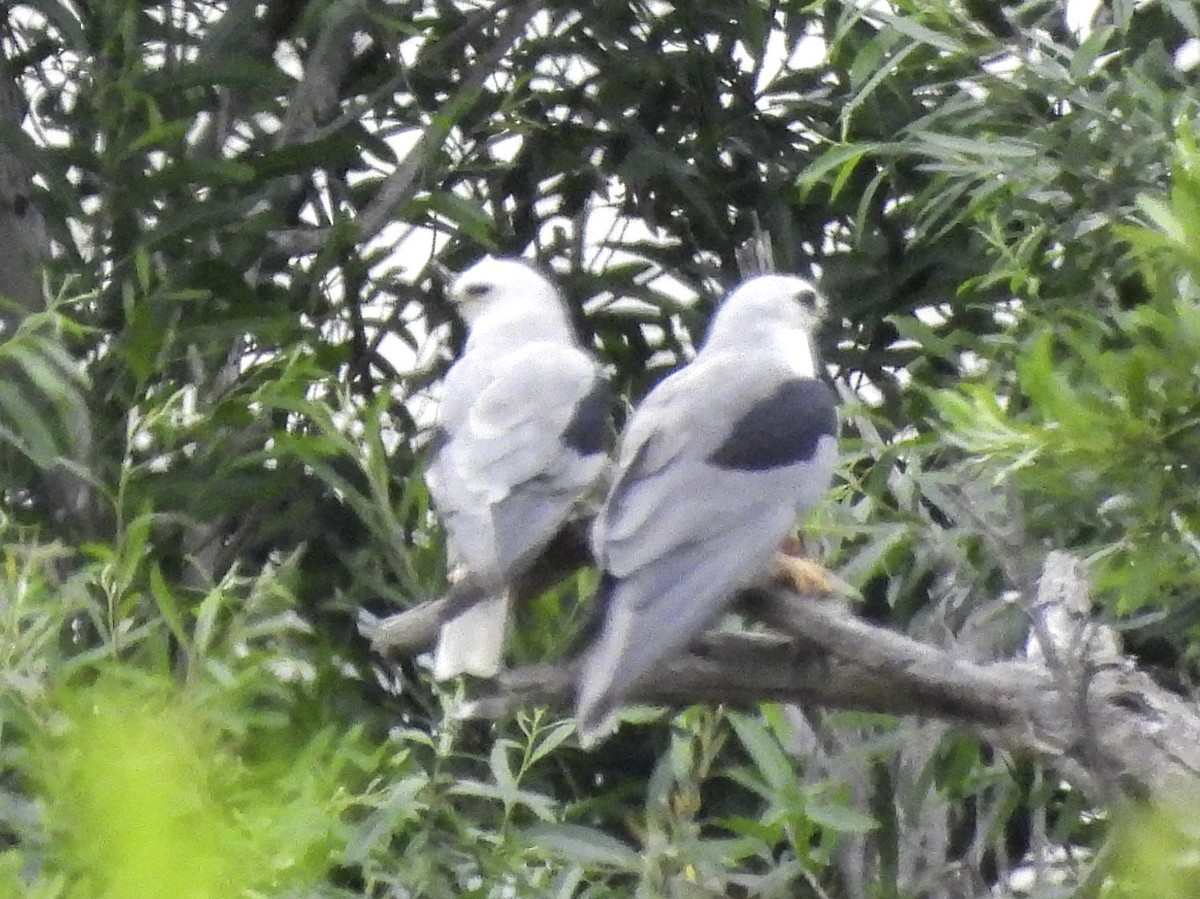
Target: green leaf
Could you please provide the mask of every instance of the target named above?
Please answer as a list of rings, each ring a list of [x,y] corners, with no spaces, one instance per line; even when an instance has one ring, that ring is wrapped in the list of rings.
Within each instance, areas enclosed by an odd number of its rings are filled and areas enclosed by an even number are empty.
[[[878,18],[890,27],[920,43],[952,55],[963,55],[971,52],[966,44],[948,33],[937,31],[926,26],[913,17],[892,15],[880,9],[874,9],[870,15]]]
[[[1038,148],[1030,141],[1014,138],[989,137],[983,138],[967,137],[916,129],[911,136],[924,145],[925,149],[936,156],[948,159],[973,158],[979,160],[1021,160],[1032,159],[1038,155]]]
[[[907,58],[919,49],[919,45],[914,43],[903,47],[889,58],[886,65],[877,70],[867,81],[849,100],[842,108],[840,117],[842,125],[842,131],[843,139],[848,134],[854,113],[892,76],[893,72],[901,66]]]
[[[548,822],[557,819],[557,804],[553,797],[527,790],[512,790],[508,787],[504,787],[469,779],[463,779],[455,782],[448,791],[451,796],[468,796],[488,799],[499,803],[507,809],[518,805],[527,809],[542,821]]]
[[[178,603],[173,594],[162,573],[161,568],[157,562],[152,562],[149,567],[149,583],[150,591],[163,618],[175,639],[184,647],[189,646],[189,640]]]
[[[193,630],[192,643],[195,652],[200,656],[206,655],[216,635],[217,618],[221,611],[225,598],[223,587],[217,586],[206,595],[198,607],[195,626]]]
[[[549,728],[541,733],[537,742],[529,757],[529,765],[534,764],[553,752],[575,733],[575,726],[573,721],[563,721]]]
[[[133,583],[137,573],[146,559],[150,533],[155,517],[152,512],[147,511],[137,515],[127,524],[120,536],[120,544],[115,581],[119,588],[128,589]]]
[[[0,436],[7,438],[12,445],[40,467],[49,468],[58,461],[61,451],[51,425],[43,417],[39,408],[34,406],[24,394],[19,385],[11,382],[0,382],[0,418],[5,426]]]
[[[523,830],[524,839],[532,846],[541,848],[570,863],[588,866],[602,866],[630,872],[640,871],[643,865],[641,854],[624,843],[596,829],[579,825],[562,823],[536,825]]]
[[[862,88],[881,72],[891,71],[892,65],[883,65],[889,54],[902,39],[902,35],[895,30],[881,29],[875,36],[864,44],[855,54],[849,73],[849,81],[851,89],[861,92]]]
[[[1096,60],[1108,47],[1116,32],[1112,25],[1106,25],[1094,28],[1072,56],[1070,62],[1070,74],[1077,79],[1082,79],[1091,75]]]
[[[804,812],[808,819],[819,826],[841,833],[862,834],[878,829],[879,825],[875,818],[851,808],[847,805],[831,803],[827,801],[809,797],[804,806]]]
[[[792,761],[786,754],[778,741],[757,718],[741,713],[730,711],[727,716],[742,745],[750,756],[758,772],[772,791],[781,797],[798,793],[798,775]]]
[[[427,195],[424,205],[430,211],[440,215],[460,229],[483,247],[489,249],[496,249],[493,219],[481,207],[450,191],[440,191]]]
[[[59,426],[66,429],[88,420],[85,400],[79,389],[80,379],[78,368],[73,365],[66,369],[54,364],[54,354],[48,351],[48,341],[33,341],[13,340],[5,348],[4,353],[16,361],[24,373],[57,409],[61,418]]]
[[[876,143],[854,143],[852,144],[838,144],[830,147],[814,160],[809,162],[800,172],[798,183],[806,193],[818,184],[822,183],[830,173],[837,172],[834,182],[835,187],[844,185],[862,158],[879,150],[884,145]]]
[[[1200,17],[1197,13],[1194,4],[1185,0],[1165,0],[1166,5],[1171,14],[1179,21],[1193,38],[1200,37]]]
[[[870,578],[887,571],[887,563],[890,557],[913,538],[910,525],[901,523],[883,523],[876,525],[866,525],[865,530],[866,542],[862,547],[855,550],[848,560],[842,562],[838,567],[838,575],[852,585],[860,588],[864,587]]]
[[[515,802],[519,792],[519,787],[509,764],[508,751],[513,748],[510,741],[498,740],[493,745],[490,755],[489,768],[500,795],[507,806]]]
[[[911,315],[888,316],[887,321],[895,328],[900,338],[914,341],[919,345],[922,353],[927,355],[931,354],[948,361],[957,362],[961,356],[962,348],[948,340],[933,328]]]

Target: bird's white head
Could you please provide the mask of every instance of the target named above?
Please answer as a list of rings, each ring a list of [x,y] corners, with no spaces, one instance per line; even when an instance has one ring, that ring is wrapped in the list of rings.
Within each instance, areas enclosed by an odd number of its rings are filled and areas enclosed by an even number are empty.
[[[470,324],[492,309],[508,306],[527,305],[561,309],[561,299],[555,286],[542,274],[530,265],[519,259],[493,257],[489,255],[482,258],[459,275],[450,287],[449,297],[459,309],[464,319]]]
[[[728,295],[719,308],[712,322],[705,346],[753,345],[769,339],[780,331],[797,330],[810,334],[817,329],[825,314],[828,302],[809,281],[794,275],[768,274],[752,278],[744,282]]]
[[[489,256],[484,257],[460,274],[451,285],[449,297],[458,308],[470,331],[469,345],[512,345],[540,339],[575,341],[575,335],[562,296],[550,279],[523,260]]]

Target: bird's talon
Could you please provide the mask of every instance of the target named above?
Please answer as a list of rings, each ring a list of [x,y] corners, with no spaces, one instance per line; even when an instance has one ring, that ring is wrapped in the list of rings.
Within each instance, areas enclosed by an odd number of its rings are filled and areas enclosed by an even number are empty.
[[[771,581],[805,595],[835,596],[843,592],[840,580],[831,572],[816,561],[781,552],[776,554],[772,568]]]

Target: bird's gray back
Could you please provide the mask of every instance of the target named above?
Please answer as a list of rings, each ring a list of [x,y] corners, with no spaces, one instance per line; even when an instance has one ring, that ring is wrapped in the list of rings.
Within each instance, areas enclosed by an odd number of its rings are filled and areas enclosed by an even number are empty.
[[[754,469],[720,465],[721,450],[727,451],[737,423],[759,403],[769,401],[784,385],[801,380],[775,355],[729,353],[676,373],[651,394],[635,414],[622,445],[617,476],[594,529],[595,544],[601,565],[620,576],[649,563],[674,546],[712,539],[723,522],[752,518],[764,505],[786,507],[793,519],[808,508],[826,491],[834,462],[834,441],[825,414],[832,414],[832,398],[817,410],[819,435],[808,437],[814,458]],[[774,412],[780,434],[810,430],[810,422],[788,417],[790,406]],[[795,415],[813,414],[812,408],[791,410]],[[769,434],[755,433],[756,439],[769,439]]]
[[[618,472],[594,530],[595,551],[604,575],[605,626],[585,661],[577,705],[584,733],[598,729],[638,680],[719,617],[734,592],[760,576],[801,513],[812,507],[827,490],[836,459],[836,415],[827,388],[799,375],[777,352],[715,354],[672,376],[638,408],[623,440]]]
[[[446,525],[451,559],[478,575],[503,579],[553,536],[580,498],[594,485],[606,462],[602,451],[581,451],[564,438],[577,420],[580,407],[593,402],[602,377],[594,360],[580,348],[559,342],[536,341],[502,355],[469,352],[448,372],[440,413],[441,439],[426,474],[433,500]]]

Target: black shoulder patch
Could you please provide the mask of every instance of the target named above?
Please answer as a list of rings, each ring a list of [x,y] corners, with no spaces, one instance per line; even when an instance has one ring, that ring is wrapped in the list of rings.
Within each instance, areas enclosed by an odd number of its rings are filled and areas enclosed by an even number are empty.
[[[749,409],[735,422],[727,438],[709,457],[708,461],[721,468],[755,471],[787,466],[812,457],[819,438],[826,435],[835,436],[837,431],[836,403],[832,391],[824,381],[811,378],[798,378],[784,383],[772,394]]]
[[[606,448],[611,410],[611,393],[608,381],[598,377],[593,387],[577,404],[571,419],[562,435],[562,441],[568,447],[582,455],[591,455],[602,451]]]
[[[449,441],[449,436],[444,427],[438,425],[432,431],[426,445],[426,451],[428,458],[435,458]]]

